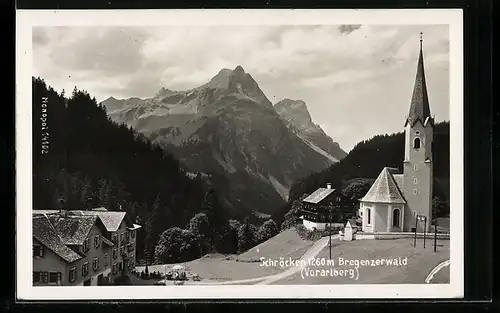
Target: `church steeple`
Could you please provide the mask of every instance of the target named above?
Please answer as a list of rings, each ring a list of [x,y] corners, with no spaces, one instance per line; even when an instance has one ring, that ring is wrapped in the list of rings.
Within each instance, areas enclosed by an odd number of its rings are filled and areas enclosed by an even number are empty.
[[[416,121],[420,120],[422,124],[433,123],[433,119],[431,117],[426,84],[424,66],[422,46],[422,33],[420,33],[420,48],[416,76],[410,108],[405,124],[405,126],[409,123],[412,127]]]

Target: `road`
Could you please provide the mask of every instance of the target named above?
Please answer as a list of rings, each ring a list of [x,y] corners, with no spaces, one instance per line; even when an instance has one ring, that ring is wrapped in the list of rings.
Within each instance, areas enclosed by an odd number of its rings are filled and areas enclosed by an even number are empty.
[[[327,246],[329,241],[329,237],[323,237],[315,243],[299,260],[306,262],[299,262],[300,266],[297,266],[289,268],[283,272],[278,274],[255,278],[242,280],[236,280],[221,282],[205,282],[201,281],[192,284],[199,285],[222,285],[245,284],[250,284],[257,283],[257,285],[266,285],[288,277],[297,273],[301,271],[304,266],[304,263],[307,263],[309,259],[314,258]],[[338,239],[339,235],[333,235],[331,240]]]

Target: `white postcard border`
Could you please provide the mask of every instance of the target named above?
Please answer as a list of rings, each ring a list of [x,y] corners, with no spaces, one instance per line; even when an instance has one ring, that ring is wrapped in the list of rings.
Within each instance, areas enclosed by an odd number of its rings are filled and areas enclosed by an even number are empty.
[[[18,10],[16,18],[16,220],[16,298],[24,300],[84,300],[181,299],[323,299],[333,298],[360,299],[392,298],[411,299],[434,298],[461,298],[464,293],[464,262],[463,229],[464,190],[463,181],[463,13],[460,9],[384,10],[227,10],[64,10]],[[202,25],[280,25],[300,24],[304,25],[373,24],[386,25],[449,24],[450,40],[450,208],[450,284],[444,285],[433,284],[391,285],[302,285],[283,286],[274,285],[184,286],[102,286],[98,288],[80,287],[32,287],[32,212],[32,110],[31,87],[32,65],[32,26],[113,26],[179,25],[177,24]]]

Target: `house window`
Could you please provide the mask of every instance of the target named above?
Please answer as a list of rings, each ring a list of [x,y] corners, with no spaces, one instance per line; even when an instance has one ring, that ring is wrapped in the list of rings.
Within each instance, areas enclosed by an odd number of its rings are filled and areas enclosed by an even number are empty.
[[[123,260],[119,262],[119,269],[121,272],[124,268],[124,264]]]
[[[371,223],[371,209],[369,208],[367,208],[367,225],[370,225]]]
[[[124,246],[120,246],[120,255],[123,255],[124,251]]]
[[[100,236],[98,235],[97,234],[94,238],[94,245],[97,249],[99,247],[100,243]]]
[[[48,272],[42,272],[42,283],[48,283]]]
[[[416,137],[414,140],[414,149],[420,149],[421,143],[421,142],[420,138]]]
[[[417,178],[415,177],[413,180],[414,184],[417,184],[418,182]]]
[[[48,272],[45,272],[36,271],[34,272],[33,273],[33,283],[43,283],[44,281],[44,273],[46,274]],[[47,282],[46,280],[45,282]]]
[[[92,262],[93,262],[93,270],[96,271],[97,271],[97,270],[99,267],[99,258],[95,258]]]
[[[33,248],[33,256],[36,257],[43,257],[43,247],[40,245],[34,245]]]
[[[118,264],[114,263],[112,265],[112,273],[115,274],[117,273],[117,265]]]
[[[131,238],[135,238],[135,231],[132,231],[131,234]]]
[[[123,242],[124,240],[124,233],[121,233],[120,236],[120,242]]]
[[[83,251],[86,252],[90,250],[90,238],[89,238],[85,239],[85,240],[83,244]]]
[[[117,257],[117,249],[115,249],[117,248],[113,249],[113,259],[116,259]]]
[[[393,227],[395,227],[399,228],[400,226],[400,210],[398,209],[394,209],[393,212]]]
[[[104,256],[104,266],[107,266],[108,264],[108,253],[105,253]]]
[[[76,279],[77,271],[76,267],[73,267],[69,272],[69,282],[74,282]]]
[[[50,272],[49,275],[49,284],[60,284],[61,278],[61,273],[59,272]]]
[[[112,237],[112,241],[113,243],[117,243],[118,239],[118,238],[117,234],[113,234]]]
[[[82,277],[84,277],[88,275],[89,268],[89,264],[90,263],[86,262],[82,265]]]

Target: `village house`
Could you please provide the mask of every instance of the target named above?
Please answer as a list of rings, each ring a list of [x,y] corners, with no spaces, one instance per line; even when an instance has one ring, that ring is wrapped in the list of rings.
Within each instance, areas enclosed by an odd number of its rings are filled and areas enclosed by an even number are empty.
[[[301,217],[305,228],[311,230],[315,229],[320,230],[324,230],[328,224],[335,222],[341,217],[342,213],[340,209],[340,196],[337,191],[338,190],[332,188],[329,182],[325,188],[319,188],[303,200],[302,201],[303,206],[301,210],[303,214]]]
[[[136,230],[142,227],[131,222],[125,211],[108,211],[103,208],[88,210],[33,210],[33,285],[81,285],[85,286],[109,284],[122,274],[124,267],[131,269],[135,266],[136,246]]]
[[[424,70],[424,64],[421,38],[416,77],[409,112],[404,124],[405,142],[405,149],[403,165],[403,173],[398,173],[397,169],[387,167],[383,168],[380,174],[364,197],[360,201],[359,215],[362,219],[362,231],[367,233],[384,232],[405,232],[414,231],[423,232],[426,223],[419,222],[417,216],[427,220],[427,232],[431,227],[432,198],[433,186],[433,138],[434,118],[431,116]]]

